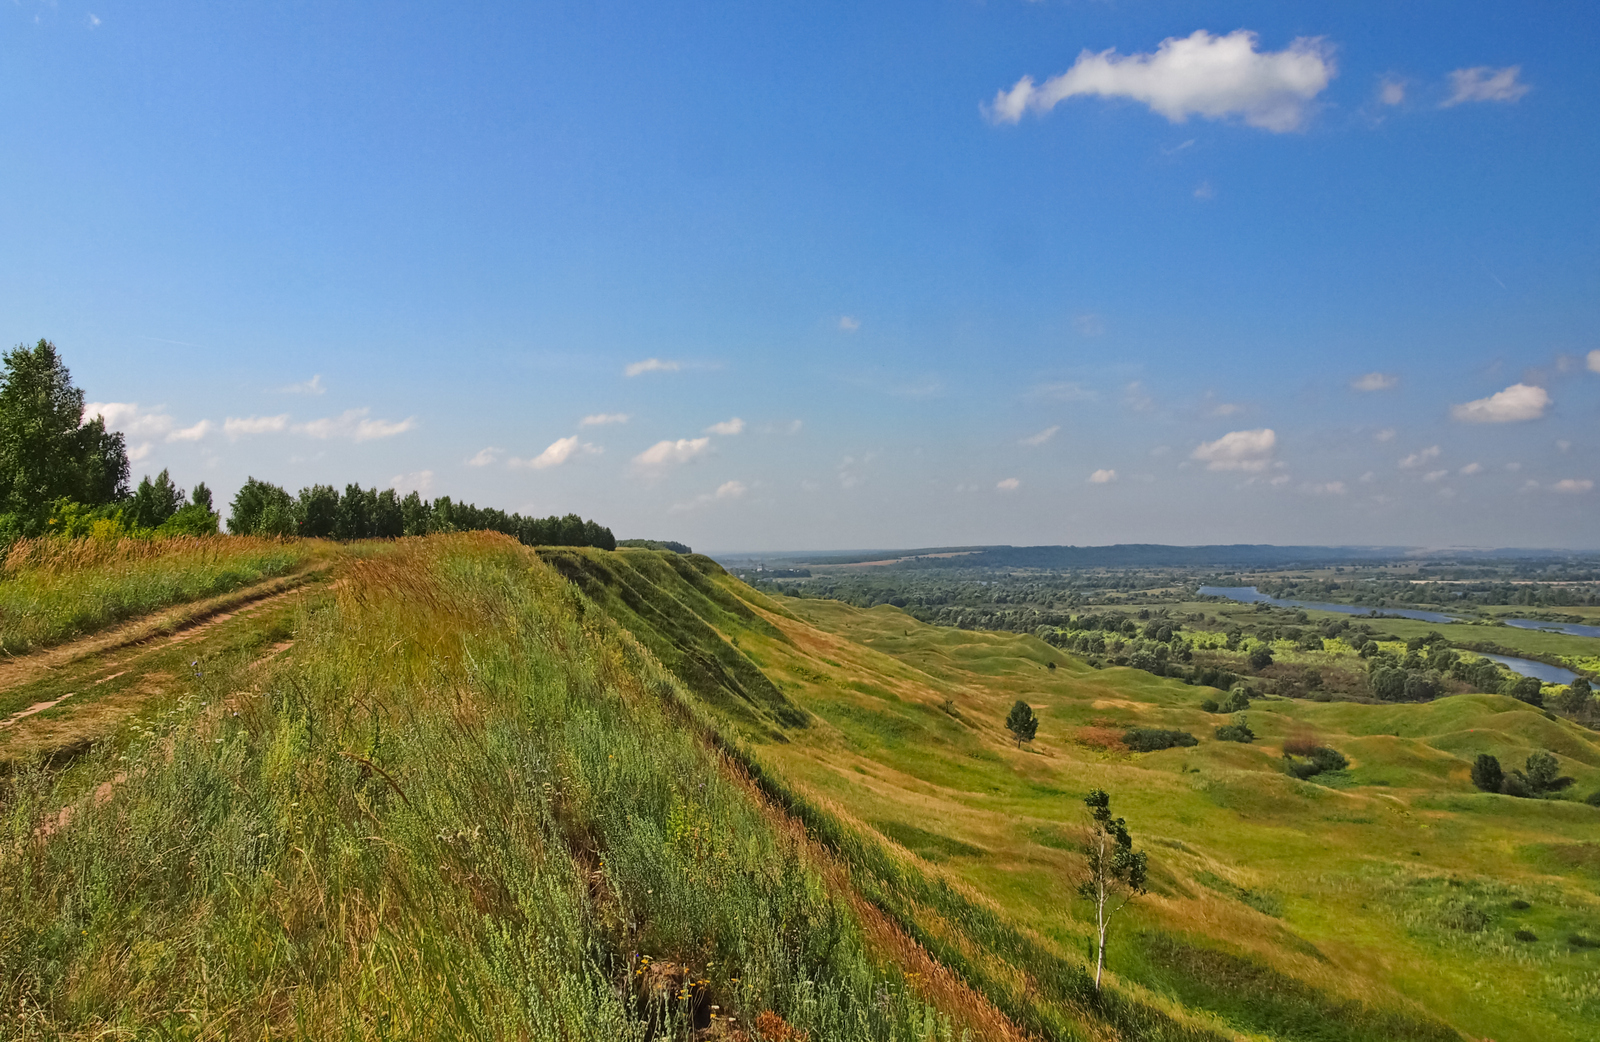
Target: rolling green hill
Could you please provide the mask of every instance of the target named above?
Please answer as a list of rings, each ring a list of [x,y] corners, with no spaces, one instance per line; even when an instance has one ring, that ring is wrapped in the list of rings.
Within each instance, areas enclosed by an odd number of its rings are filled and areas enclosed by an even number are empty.
[[[1570,799],[1522,800],[1476,792],[1467,777],[1472,757],[1487,750],[1508,766],[1550,749],[1579,795],[1600,787],[1600,744],[1593,733],[1502,696],[1462,695],[1413,706],[1260,699],[1247,714],[1255,743],[1215,741],[1205,690],[1126,668],[1096,669],[1029,636],[926,627],[893,608],[765,597],[704,557],[643,550],[528,550],[501,536],[455,535],[357,545],[334,554],[309,586],[240,591],[237,606],[203,621],[143,622],[136,644],[97,638],[8,663],[0,675],[0,1000],[8,1036],[210,1038],[889,1039],[1588,1039],[1600,1032],[1600,810]],[[1116,922],[1105,990],[1093,989],[1088,907],[1079,897],[1084,793],[1105,788],[1152,862],[1150,890]],[[1303,782],[1286,774],[1280,750],[1288,739],[1338,748],[1350,766]],[[1196,745],[1132,754],[1119,739],[1133,725],[1192,732]],[[1038,738],[1018,749],[1002,722],[1018,698],[1039,713]]]

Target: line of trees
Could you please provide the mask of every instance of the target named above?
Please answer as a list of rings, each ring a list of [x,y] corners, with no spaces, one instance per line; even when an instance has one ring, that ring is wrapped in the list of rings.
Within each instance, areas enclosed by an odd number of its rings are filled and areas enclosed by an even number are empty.
[[[445,532],[490,530],[510,535],[530,546],[583,546],[614,550],[618,544],[609,528],[574,514],[536,518],[454,501],[448,496],[429,501],[414,491],[401,496],[393,489],[365,489],[349,483],[342,494],[331,485],[319,484],[304,488],[294,497],[279,486],[250,477],[233,500],[227,524],[230,533],[348,540],[371,538],[393,538]]]

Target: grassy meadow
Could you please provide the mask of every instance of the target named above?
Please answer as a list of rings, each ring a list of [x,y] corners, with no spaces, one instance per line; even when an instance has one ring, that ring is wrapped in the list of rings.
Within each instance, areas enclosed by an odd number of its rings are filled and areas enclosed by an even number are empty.
[[[0,782],[0,1002],[8,1037],[657,1039],[687,1037],[938,1040],[970,1037],[985,1008],[954,983],[904,971],[882,924],[865,920],[799,830],[787,826],[695,728],[695,703],[636,641],[596,612],[554,571],[503,536],[465,535],[402,541],[347,565],[337,584],[300,602],[288,649],[220,648],[174,685],[166,700],[62,771],[15,765]]]
[[[864,611],[833,601],[776,599],[747,594],[782,637],[739,631],[738,646],[820,724],[758,751],[808,796],[905,847],[941,878],[994,904],[1070,958],[1090,959],[1088,910],[1074,894],[1081,795],[1092,786],[1108,789],[1155,864],[1153,894],[1132,906],[1109,963],[1128,993],[1212,1012],[1220,1026],[1276,1038],[1490,1037],[1496,1039],[1587,1039],[1600,1027],[1600,905],[1600,846],[1592,841],[1600,810],[1573,800],[1526,800],[1477,792],[1467,778],[1472,757],[1488,751],[1512,767],[1540,748],[1556,753],[1578,796],[1600,787],[1600,746],[1594,733],[1499,695],[1460,695],[1417,706],[1262,700],[1248,714],[1259,740],[1249,745],[1210,740],[1213,726],[1227,721],[1198,708],[1206,690],[1130,669],[1096,670],[1027,636],[926,627],[889,606]],[[1350,769],[1303,782],[1286,776],[1279,752],[1289,737],[1313,738],[1348,755]],[[1132,725],[1188,729],[1201,744],[1149,754],[1130,754],[1115,740]],[[1000,724],[1017,697],[1032,703],[1042,719],[1038,741],[1017,751]]]
[[[760,1042],[989,1039],[1342,1042],[1360,1040],[1580,1040],[1600,1035],[1600,810],[1577,799],[1600,787],[1596,733],[1501,695],[1461,694],[1418,705],[1258,699],[1247,713],[1254,743],[1215,741],[1212,729],[1233,719],[1199,708],[1212,691],[1125,667],[1100,669],[1026,635],[929,627],[892,608],[765,596],[704,558],[641,550],[527,549],[502,536],[476,533],[352,545],[237,542],[328,566],[330,578],[163,642],[115,648],[0,688],[0,1037],[726,1039]],[[1093,989],[1090,909],[1079,896],[1084,793],[1103,787],[1151,860],[1151,889],[1115,920],[1104,992]],[[1473,756],[1491,751],[1509,768],[1546,749],[1575,782],[1559,800],[1480,794],[1467,777]],[[1302,782],[1284,771],[1286,741],[1332,745],[1349,766]],[[1130,725],[1191,731],[1198,745],[1132,754],[1119,740]],[[1019,749],[1001,723],[1019,697],[1040,716],[1038,738]],[[132,577],[177,568],[159,555],[102,566]],[[62,604],[96,588],[62,567]]]
[[[329,553],[312,542],[243,537],[194,537],[91,539],[46,537],[16,541],[0,566],[0,654],[13,656],[62,642],[165,607],[223,594],[266,579],[284,575],[306,564],[313,555]]]

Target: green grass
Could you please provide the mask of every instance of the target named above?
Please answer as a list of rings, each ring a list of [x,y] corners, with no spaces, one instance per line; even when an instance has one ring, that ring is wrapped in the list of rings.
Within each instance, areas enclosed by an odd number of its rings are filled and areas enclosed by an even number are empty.
[[[18,769],[0,782],[0,1001],[12,1037],[683,1039],[713,1011],[749,1022],[768,1009],[815,1039],[950,1039],[960,1034],[868,940],[847,896],[829,886],[803,838],[781,827],[682,713],[693,701],[654,660],[527,551],[498,536],[414,539],[351,566],[340,585],[297,621],[295,648],[253,673],[242,655],[193,677],[169,709],[60,774]]]
[[[39,647],[57,644],[160,608],[222,594],[293,570],[312,557],[314,544],[247,537],[218,536],[104,540],[49,537],[16,542],[0,570],[0,654],[17,655]]]
[[[1108,789],[1153,861],[1156,897],[1134,905],[1110,956],[1118,987],[1133,1000],[1198,1011],[1235,1030],[1282,1038],[1437,1038],[1459,1032],[1502,1039],[1585,1039],[1600,1031],[1600,1013],[1584,998],[1600,970],[1600,953],[1565,943],[1567,933],[1600,934],[1600,912],[1581,847],[1600,822],[1600,811],[1570,800],[1530,801],[1476,793],[1467,776],[1472,756],[1489,751],[1515,767],[1535,748],[1555,751],[1578,796],[1600,785],[1600,744],[1593,733],[1498,694],[1454,696],[1418,706],[1261,699],[1249,711],[1254,745],[1211,742],[1211,727],[1224,719],[1198,709],[1206,690],[1122,667],[1097,670],[1028,636],[928,628],[889,607],[862,610],[824,600],[773,600],[750,594],[751,604],[771,603],[785,642],[740,639],[790,697],[821,719],[818,727],[757,751],[802,794],[885,831],[913,829],[980,849],[982,856],[952,856],[924,840],[921,869],[990,901],[1006,921],[1038,931],[1040,946],[1007,958],[1084,966],[1088,952],[1088,912],[1073,892],[1081,795],[1092,786]],[[1538,928],[1539,944],[1462,944],[1457,935],[1427,926],[1415,880],[1448,877],[1482,888],[1544,886],[1557,923]],[[1199,746],[1137,755],[1084,743],[1079,734],[1139,726],[1181,729],[1203,737]],[[1351,758],[1351,769],[1303,782],[1285,776],[1279,755],[1284,739],[1309,736]],[[1001,726],[1008,707],[1019,697],[1031,703],[1043,722],[1033,748],[1016,751]]]

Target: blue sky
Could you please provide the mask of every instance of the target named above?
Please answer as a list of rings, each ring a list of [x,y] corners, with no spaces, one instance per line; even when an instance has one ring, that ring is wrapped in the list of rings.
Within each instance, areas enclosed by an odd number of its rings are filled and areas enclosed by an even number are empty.
[[[229,497],[248,473],[295,489],[314,482],[393,484],[539,514],[579,511],[625,535],[677,538],[709,550],[1148,541],[1600,547],[1600,248],[1599,17],[1578,4],[1236,4],[989,1],[903,4],[134,4],[17,1],[0,13],[0,102],[7,161],[0,168],[0,305],[10,343],[55,340],[88,396],[139,452],[135,474],[164,468]]]

